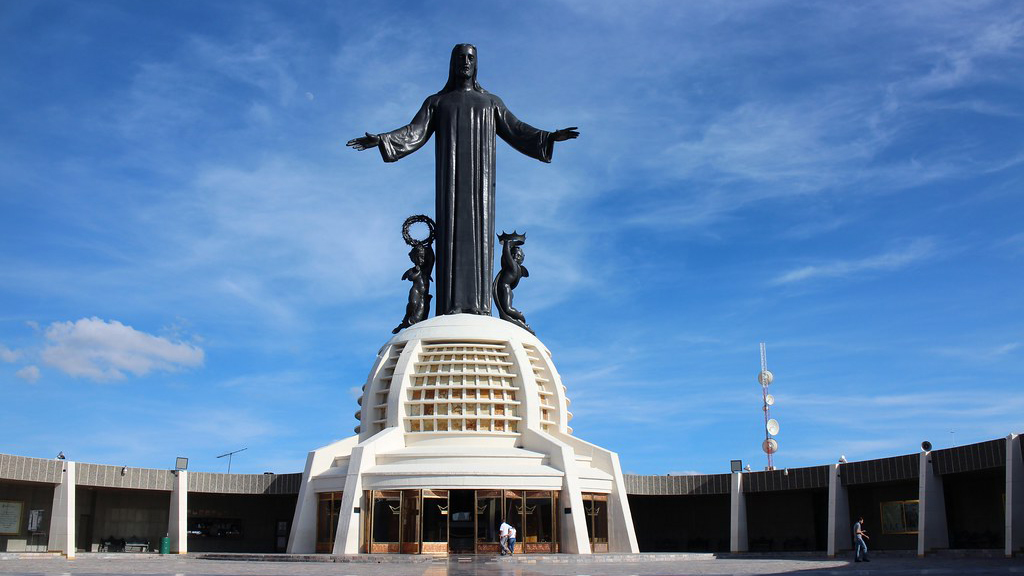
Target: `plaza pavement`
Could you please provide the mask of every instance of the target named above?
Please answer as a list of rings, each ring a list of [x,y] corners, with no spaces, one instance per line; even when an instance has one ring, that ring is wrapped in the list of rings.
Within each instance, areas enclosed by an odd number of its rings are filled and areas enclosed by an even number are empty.
[[[922,559],[903,556],[886,557],[877,554],[871,563],[854,563],[850,560],[802,556],[784,557],[725,556],[719,557],[709,554],[643,554],[627,560],[595,557],[591,560],[578,557],[568,560],[555,557],[534,558],[526,557],[507,558],[480,556],[454,556],[442,559],[411,558],[407,561],[368,561],[365,556],[358,562],[296,562],[204,559],[194,556],[163,556],[148,554],[81,554],[74,560],[47,554],[0,554],[0,574],[15,574],[23,576],[118,576],[122,575],[143,576],[319,576],[600,576],[755,575],[780,574],[857,576],[906,575],[944,576],[951,575],[1024,574],[1024,559],[934,556]]]

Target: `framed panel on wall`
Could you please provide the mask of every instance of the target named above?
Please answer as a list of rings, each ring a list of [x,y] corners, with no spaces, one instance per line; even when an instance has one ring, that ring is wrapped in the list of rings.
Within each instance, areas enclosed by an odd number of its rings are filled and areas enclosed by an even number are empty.
[[[18,535],[21,531],[21,521],[24,509],[24,503],[20,501],[0,501],[0,535]]]
[[[888,501],[880,503],[880,509],[883,534],[918,534],[918,500],[906,500],[904,501]]]

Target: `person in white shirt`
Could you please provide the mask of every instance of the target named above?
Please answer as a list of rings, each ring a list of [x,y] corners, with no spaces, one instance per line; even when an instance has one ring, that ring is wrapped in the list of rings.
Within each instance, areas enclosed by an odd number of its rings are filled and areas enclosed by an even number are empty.
[[[516,540],[516,529],[512,526],[510,526],[508,532],[508,547],[510,555],[514,555],[515,544]]]
[[[859,516],[857,521],[854,525],[855,560],[857,562],[869,562],[867,555],[868,548],[865,539],[869,539],[869,537],[864,529],[864,521],[863,516]]]
[[[508,544],[509,532],[512,528],[504,519],[499,527],[499,538],[501,550],[501,555],[505,555],[510,553],[509,551]]]

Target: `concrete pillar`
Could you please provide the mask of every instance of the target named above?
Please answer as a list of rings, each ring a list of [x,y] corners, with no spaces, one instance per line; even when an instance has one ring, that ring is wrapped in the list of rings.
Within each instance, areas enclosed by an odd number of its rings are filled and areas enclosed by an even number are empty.
[[[170,553],[187,554],[187,521],[188,489],[187,470],[176,470],[173,482],[168,520],[168,535],[170,539]]]
[[[607,452],[612,462],[614,488],[609,501],[609,528],[610,552],[621,553],[639,553],[639,548],[625,486],[624,479],[617,453]]]
[[[558,504],[563,510],[560,520],[560,542],[562,552],[573,554],[592,554],[587,527],[587,518],[582,497],[581,481],[576,465],[576,452],[570,445],[536,429],[527,427],[523,432],[522,439],[523,445],[526,449],[548,454],[551,466],[563,472],[563,480]],[[609,537],[618,518],[610,500],[609,505]],[[571,514],[564,514],[564,509],[571,509]]]
[[[730,482],[730,494],[731,498],[730,517],[730,552],[748,552],[747,518],[745,496],[743,492],[743,472],[732,472]]]
[[[1024,462],[1021,451],[1021,436],[1017,434],[1011,434],[1006,438],[1005,493],[1005,556],[1010,557],[1021,552],[1024,547]]]
[[[844,552],[852,549],[852,525],[850,517],[848,489],[841,481],[841,464],[831,464],[829,480],[828,525],[827,556],[833,558],[840,552]]]
[[[76,550],[75,544],[76,528],[76,490],[75,461],[63,461],[61,483],[55,487],[52,507],[48,545],[48,550],[52,552],[60,552],[70,558],[74,558]]]
[[[922,451],[920,455],[919,474],[919,496],[918,543],[917,552],[919,557],[924,556],[926,552],[948,548],[949,544],[943,484],[942,479],[934,471],[930,451]]]
[[[352,436],[309,452],[304,471],[287,546],[287,552],[293,554],[313,554],[316,549],[318,495],[312,481],[331,468],[337,460],[339,465],[347,470],[349,466],[347,459],[352,449],[359,441],[359,436]],[[345,478],[343,475],[335,484],[319,485],[320,491],[343,491],[345,487]]]
[[[360,554],[362,515],[371,513],[372,502],[364,502],[363,473],[376,463],[377,452],[390,452],[404,447],[404,435],[402,429],[395,427],[389,427],[351,449],[346,476],[334,545],[332,553],[336,555]]]
[[[311,554],[315,552],[316,532],[317,495],[310,483],[311,478],[328,468],[330,463],[329,456],[326,452],[321,450],[308,453],[301,486],[291,526],[287,548],[287,553],[294,554]]]

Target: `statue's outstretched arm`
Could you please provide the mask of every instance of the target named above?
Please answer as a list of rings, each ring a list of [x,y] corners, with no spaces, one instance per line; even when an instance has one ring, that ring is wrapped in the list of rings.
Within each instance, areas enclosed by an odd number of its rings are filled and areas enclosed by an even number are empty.
[[[365,150],[371,148],[375,148],[378,146],[380,139],[378,135],[367,132],[366,131],[365,136],[356,138],[348,141],[346,145],[354,148],[359,151]]]

